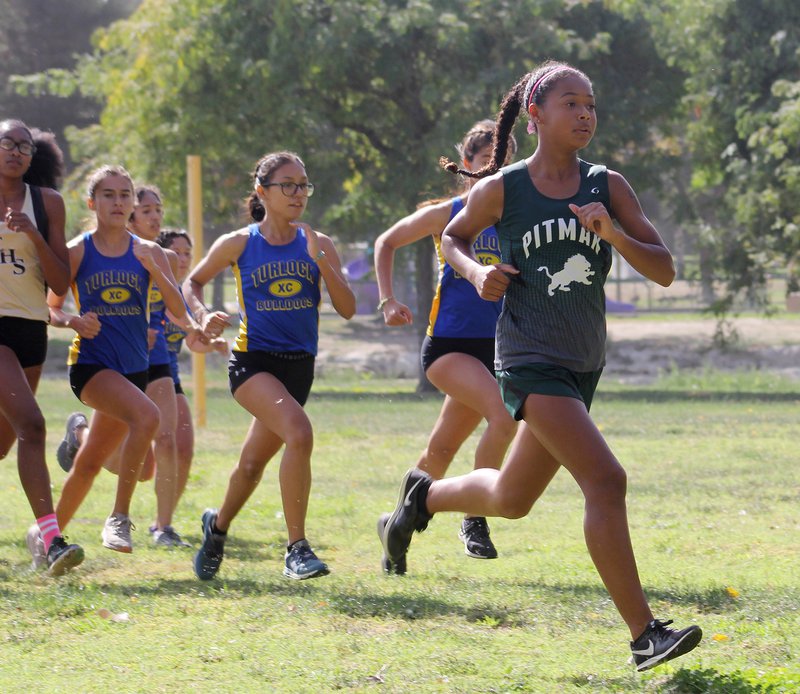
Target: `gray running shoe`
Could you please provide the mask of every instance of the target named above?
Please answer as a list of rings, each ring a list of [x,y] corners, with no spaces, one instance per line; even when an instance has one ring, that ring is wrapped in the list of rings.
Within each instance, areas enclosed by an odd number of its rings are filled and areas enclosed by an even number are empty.
[[[74,412],[67,417],[65,435],[58,447],[57,452],[57,460],[61,468],[66,472],[70,471],[74,463],[74,459],[79,447],[79,443],[77,437],[77,428],[88,427],[88,421],[85,415],[80,412]]]
[[[48,566],[48,574],[52,576],[61,576],[69,570],[81,564],[84,559],[84,551],[78,544],[67,544],[65,540],[62,536],[55,537],[47,553],[46,559]]]
[[[26,543],[32,557],[32,567],[35,571],[47,565],[47,554],[45,553],[44,544],[38,524],[34,523],[28,530],[26,536]]]
[[[131,553],[133,547],[132,543],[131,532],[135,527],[128,516],[123,514],[113,513],[107,518],[101,535],[103,546],[112,550],[124,553]]]
[[[156,546],[163,547],[179,547],[188,548],[192,546],[182,539],[172,526],[166,526],[162,529],[155,529],[152,533],[153,541]]]

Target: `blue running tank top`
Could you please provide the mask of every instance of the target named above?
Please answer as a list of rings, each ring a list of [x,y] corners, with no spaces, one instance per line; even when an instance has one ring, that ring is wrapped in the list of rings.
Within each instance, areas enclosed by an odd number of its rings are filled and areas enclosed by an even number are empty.
[[[254,223],[248,227],[249,235],[245,248],[233,266],[240,317],[239,331],[233,346],[233,351],[304,352],[316,355],[318,348],[318,336],[320,293],[319,269],[308,253],[305,233],[299,228],[294,241],[284,245],[271,245],[260,232],[258,224]]]
[[[166,309],[162,294],[157,286],[152,282],[150,286],[149,297],[150,319],[149,328],[155,332],[156,336],[155,341],[152,348],[149,352],[149,365],[154,366],[168,364],[170,360],[166,336],[165,337]]]
[[[456,338],[494,338],[497,321],[504,301],[488,301],[481,298],[473,285],[453,269],[443,256],[441,245],[441,236],[436,236],[434,240],[438,262],[438,279],[429,317],[427,335],[431,337]],[[482,231],[473,244],[473,251],[482,265],[493,265],[500,262],[500,247],[496,228],[492,226]],[[455,197],[452,201],[450,220],[462,209],[464,204],[461,197]]]
[[[133,253],[134,238],[131,234],[129,248],[121,257],[110,257],[100,254],[93,241],[93,231],[83,234],[84,254],[72,285],[77,312],[82,315],[91,311],[96,313],[101,324],[99,334],[91,339],[84,339],[76,334],[69,351],[68,364],[89,364],[100,365],[124,374],[146,371],[148,367],[147,327],[149,322],[148,311],[148,298],[150,290],[150,274]]]

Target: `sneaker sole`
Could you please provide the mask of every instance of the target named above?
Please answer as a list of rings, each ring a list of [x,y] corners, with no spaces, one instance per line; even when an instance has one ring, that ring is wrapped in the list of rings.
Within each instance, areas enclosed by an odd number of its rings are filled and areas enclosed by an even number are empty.
[[[57,461],[62,470],[67,473],[71,471],[73,461],[70,460],[69,451],[68,452],[69,445],[66,439],[62,440],[57,449],[56,455]]]
[[[318,577],[329,575],[330,571],[327,567],[318,571],[305,574],[298,574],[292,571],[287,568],[284,568],[283,575],[294,580],[305,580]]]
[[[384,548],[384,553],[382,557],[382,568],[384,573],[388,575],[394,574],[397,575],[405,575],[407,568],[405,555],[398,563],[393,563],[386,554]],[[377,525],[377,534],[382,543],[384,530],[390,517],[390,513],[384,513],[378,518]]]
[[[195,575],[200,581],[209,581],[214,579],[219,569],[219,564],[211,573],[206,564],[202,566],[203,570],[202,575],[198,568],[198,562],[200,559],[200,551],[198,551],[193,560],[193,567]]]
[[[55,577],[61,576],[71,569],[76,567],[82,563],[84,559],[84,550],[78,546],[65,550],[59,557],[47,570],[48,575]]]
[[[195,575],[200,581],[210,581],[215,577],[222,563],[222,558],[213,570],[208,569],[207,565],[202,564],[199,571],[198,566],[202,561],[203,546],[205,542],[207,527],[218,516],[218,510],[214,509],[206,509],[201,517],[201,533],[203,538],[200,548],[195,554],[193,558],[193,567]]]
[[[106,548],[116,552],[128,554],[132,553],[132,546],[115,546],[110,544],[103,541],[102,546]]]
[[[409,478],[416,468],[411,468],[406,473],[401,481],[400,490],[396,506],[394,510],[389,516],[385,525],[381,540],[383,547],[385,556],[391,561],[391,554],[388,548],[388,541],[389,529],[394,522],[399,512],[404,506],[406,498],[413,489],[407,489],[408,481]]]
[[[691,651],[698,645],[702,638],[702,630],[699,627],[687,633],[668,650],[636,666],[637,671],[645,671],[670,660],[686,654]]]

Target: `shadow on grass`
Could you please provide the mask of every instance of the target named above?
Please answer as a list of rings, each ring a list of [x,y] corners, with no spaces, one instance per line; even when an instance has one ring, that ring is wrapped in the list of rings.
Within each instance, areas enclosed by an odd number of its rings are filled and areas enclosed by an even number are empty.
[[[680,669],[669,679],[660,685],[659,691],[665,694],[682,694],[686,693],[699,694],[703,693],[714,694],[742,694],[795,691],[784,687],[780,681],[767,682],[762,684],[739,672],[727,673],[722,673],[712,668],[703,669]]]
[[[748,694],[793,691],[782,687],[778,681],[765,684],[756,682],[740,673],[721,673],[712,668],[701,669],[681,668],[674,673],[658,679],[657,690],[660,694]],[[596,674],[589,674],[563,678],[562,681],[580,689],[591,691],[643,691],[643,682],[637,674],[627,678],[621,677],[603,677]]]

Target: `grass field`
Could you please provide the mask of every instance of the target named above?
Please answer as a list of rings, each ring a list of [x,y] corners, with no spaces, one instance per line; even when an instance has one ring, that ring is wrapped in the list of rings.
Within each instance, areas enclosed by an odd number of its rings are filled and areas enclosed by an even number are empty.
[[[111,504],[115,478],[103,472],[67,534],[86,549],[86,563],[59,581],[31,571],[23,537],[31,518],[11,459],[0,470],[3,508],[0,514],[0,692],[302,692],[355,691],[408,692],[800,692],[800,513],[796,441],[798,412],[798,386],[758,374],[719,375],[708,371],[698,379],[674,374],[643,390],[602,383],[593,414],[629,474],[629,517],[642,579],[657,616],[701,625],[706,636],[696,651],[649,673],[637,674],[626,663],[628,634],[591,565],[582,537],[582,499],[570,476],[560,473],[528,518],[490,523],[501,558],[485,562],[466,557],[457,536],[458,516],[444,513],[413,541],[407,577],[382,576],[375,518],[393,506],[400,475],[417,459],[440,405],[439,398],[413,395],[414,382],[340,377],[318,380],[307,408],[315,425],[314,483],[308,525],[309,540],[333,571],[327,578],[295,583],[281,576],[285,534],[277,485],[277,463],[268,467],[260,487],[233,526],[218,579],[202,584],[191,573],[191,551],[157,550],[149,545],[146,529],[155,510],[152,483],[140,485],[133,504],[135,552],[126,556],[103,549],[98,536]],[[196,463],[174,525],[197,546],[203,508],[218,505],[249,420],[228,395],[221,368],[210,370],[209,427],[198,432]],[[40,401],[50,423],[49,451],[54,454],[64,418],[77,405],[64,379],[48,377],[40,388]],[[474,438],[453,463],[452,474],[469,470]],[[65,477],[51,454],[51,473],[56,496]]]

